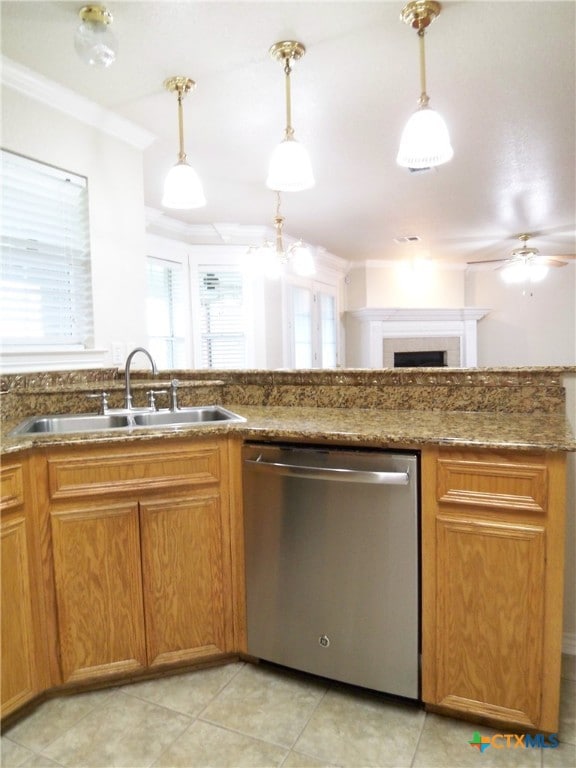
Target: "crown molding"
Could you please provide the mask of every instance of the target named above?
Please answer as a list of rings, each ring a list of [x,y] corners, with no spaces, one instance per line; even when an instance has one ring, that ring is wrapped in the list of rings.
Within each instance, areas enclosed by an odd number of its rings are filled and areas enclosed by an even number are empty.
[[[347,314],[361,321],[380,322],[457,322],[478,321],[488,314],[490,310],[486,308],[467,307],[457,308],[395,308],[365,307],[354,310],[348,310]]]
[[[115,138],[119,139],[140,150],[144,150],[158,138],[149,131],[86,98],[46,77],[4,56],[0,56],[1,80],[3,85],[65,114]]]

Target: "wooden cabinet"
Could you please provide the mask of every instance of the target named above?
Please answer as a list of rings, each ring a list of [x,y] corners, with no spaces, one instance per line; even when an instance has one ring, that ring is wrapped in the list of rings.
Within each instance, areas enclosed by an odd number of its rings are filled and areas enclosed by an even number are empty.
[[[565,466],[565,455],[532,453],[430,449],[423,452],[423,558],[423,700],[446,713],[466,715],[551,732],[557,731],[560,680]]]
[[[42,638],[42,606],[39,575],[40,560],[33,495],[31,487],[29,462],[27,458],[5,461],[1,470],[0,484],[1,540],[1,611],[2,619],[1,642],[1,714],[5,717],[39,693],[45,685],[47,663]]]
[[[238,641],[232,612],[239,591],[233,577],[237,555],[232,543],[233,532],[239,528],[233,518],[228,440],[224,438],[213,440],[181,441],[155,441],[144,446],[126,445],[118,447],[54,450],[47,455],[48,514],[53,547],[53,572],[62,683],[137,672],[147,667],[182,663],[233,651]]]

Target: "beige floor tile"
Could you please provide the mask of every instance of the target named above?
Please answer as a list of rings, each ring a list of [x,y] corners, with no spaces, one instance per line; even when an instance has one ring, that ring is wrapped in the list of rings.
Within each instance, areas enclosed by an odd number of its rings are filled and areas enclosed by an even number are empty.
[[[491,766],[499,768],[517,767],[528,768],[540,768],[543,750],[536,748],[506,748],[498,749],[490,746],[481,753],[469,743],[477,732],[482,736],[494,736],[498,731],[470,723],[428,713],[413,764],[413,768],[475,768]]]
[[[52,699],[41,704],[31,714],[8,730],[7,734],[10,739],[36,752],[40,752],[76,723],[115,693],[111,688],[105,690]]]
[[[543,750],[543,768],[574,768],[576,765],[576,745],[560,743],[559,747],[554,749],[549,749]]]
[[[159,768],[270,768],[280,766],[286,754],[285,749],[245,735],[230,731],[202,721],[196,721],[168,748],[153,765]]]
[[[72,768],[121,768],[147,768],[190,724],[191,720],[187,716],[119,692],[88,714],[43,751],[44,755]]]
[[[124,686],[121,689],[124,693],[171,709],[193,717],[206,707],[214,697],[243,667],[243,663],[232,663],[226,665],[163,678]]]
[[[335,763],[331,763],[312,757],[303,754],[292,750],[282,765],[282,768],[338,768]]]
[[[561,687],[560,720],[559,736],[561,741],[576,745],[576,682],[566,680],[562,680]]]
[[[200,718],[276,744],[288,747],[292,746],[308,719],[327,689],[327,685],[312,678],[282,670],[273,670],[266,666],[248,664],[200,715]]]
[[[4,768],[20,768],[30,756],[34,756],[35,753],[23,746],[13,741],[8,736],[3,736],[0,740],[0,765]]]
[[[366,768],[370,766],[399,768],[410,765],[415,752],[425,715],[419,707],[400,703],[393,703],[375,694],[342,688],[338,688],[329,691],[315,711],[295,746],[296,750],[339,765]]]
[[[23,764],[21,768],[62,768],[60,763],[58,763],[42,755],[33,755]]]
[[[562,654],[562,678],[573,681],[576,681],[576,655],[566,654]]]

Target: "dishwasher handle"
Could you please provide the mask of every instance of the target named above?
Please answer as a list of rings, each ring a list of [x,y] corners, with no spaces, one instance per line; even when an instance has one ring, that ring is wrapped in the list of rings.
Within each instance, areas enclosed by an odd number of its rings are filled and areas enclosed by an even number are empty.
[[[275,462],[263,461],[261,455],[256,459],[245,459],[244,462],[260,470],[271,472],[280,475],[310,479],[327,479],[338,482],[350,482],[391,485],[408,485],[410,480],[409,471],[401,472],[359,470],[353,469],[329,467],[313,467]]]

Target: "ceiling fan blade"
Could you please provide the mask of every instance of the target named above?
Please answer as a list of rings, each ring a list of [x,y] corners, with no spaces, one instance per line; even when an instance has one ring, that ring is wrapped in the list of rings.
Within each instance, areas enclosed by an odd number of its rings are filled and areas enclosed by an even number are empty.
[[[546,257],[539,259],[539,263],[552,267],[562,267],[567,265],[569,261],[560,260],[560,258],[554,257]],[[572,258],[574,257],[567,257],[563,256],[562,259]]]
[[[483,264],[500,264],[512,260],[507,258],[503,258],[499,259],[492,259],[484,260],[468,261],[467,263],[468,265]]]

